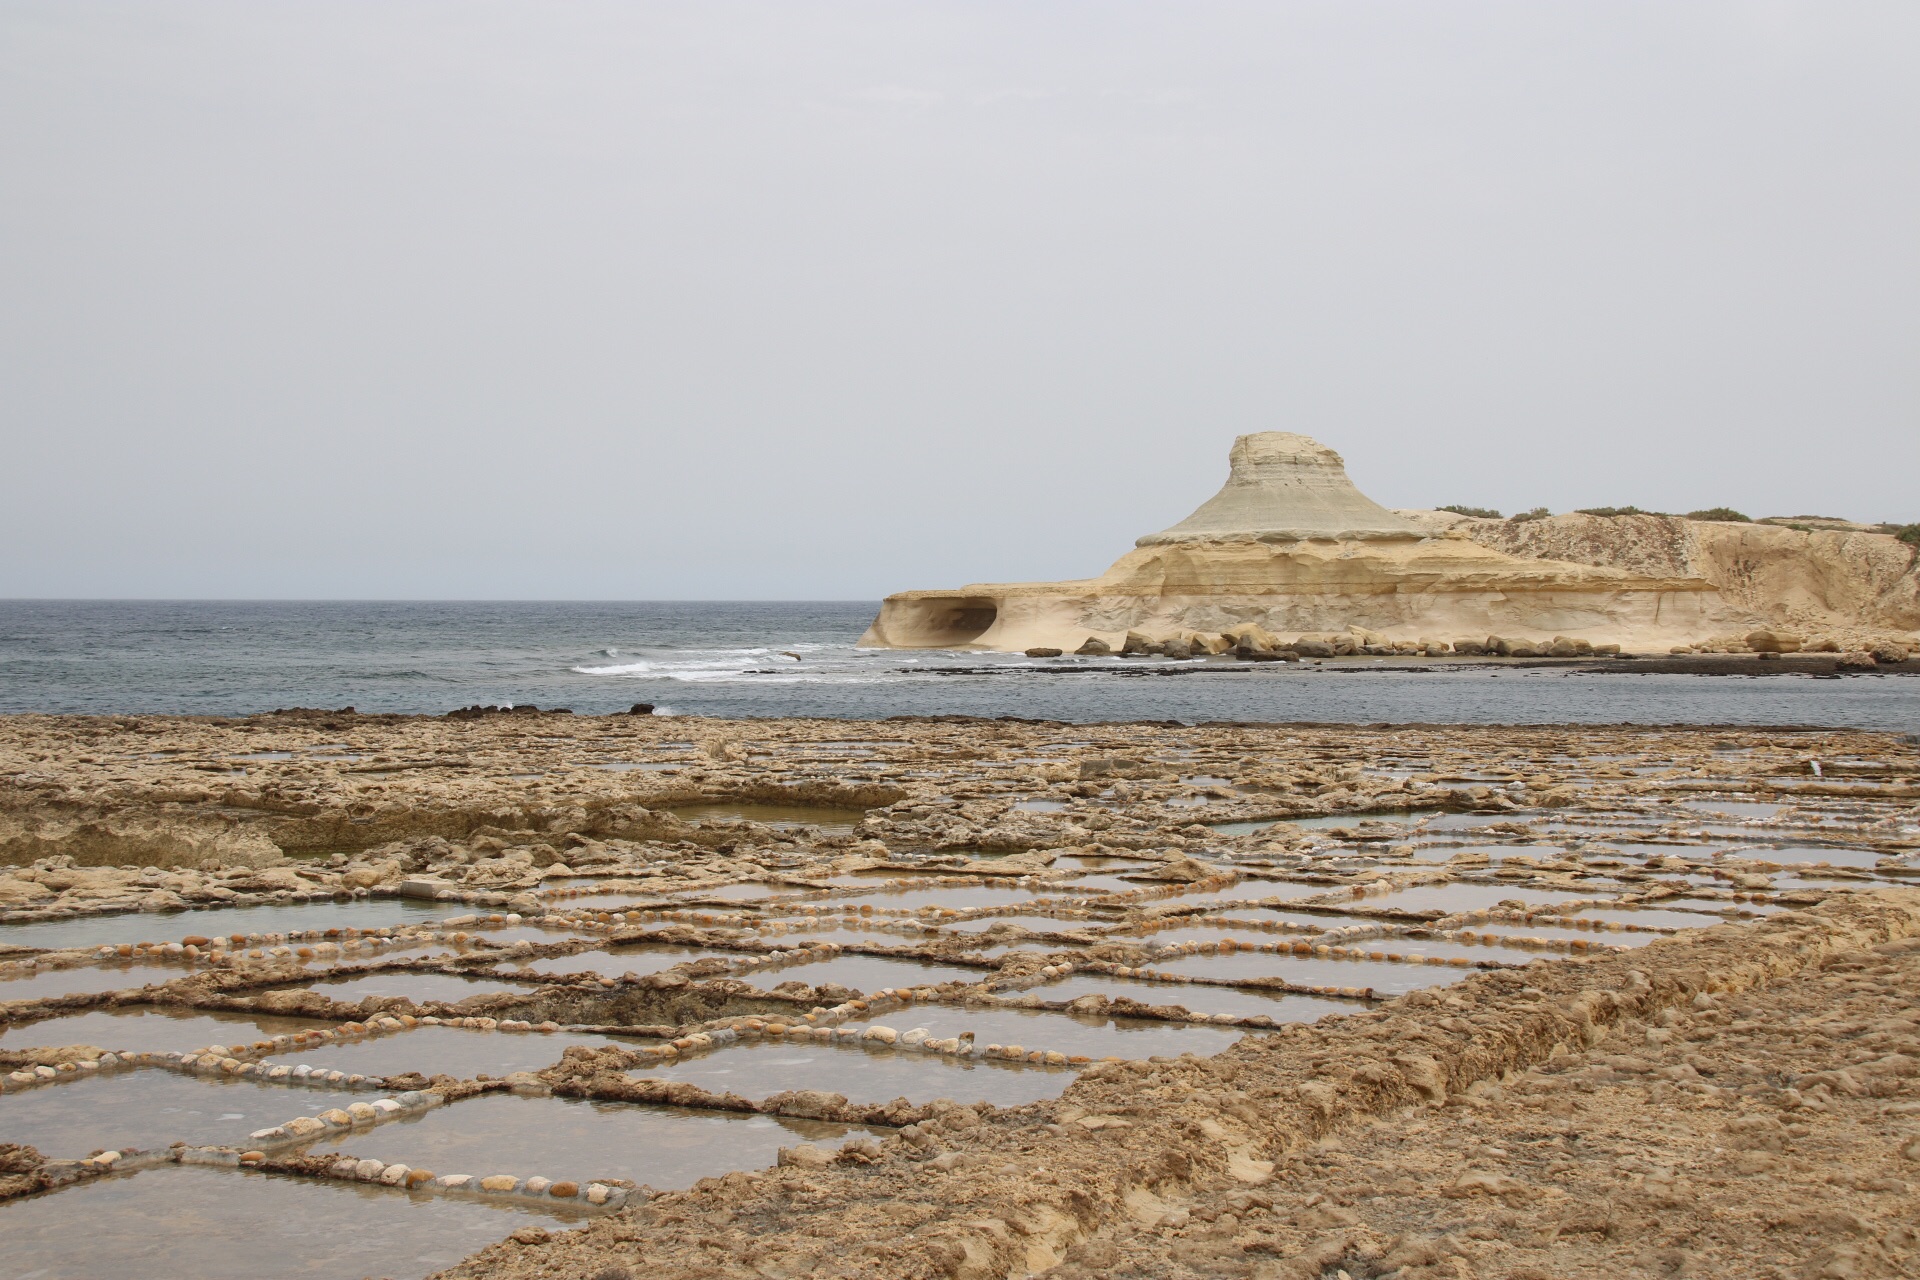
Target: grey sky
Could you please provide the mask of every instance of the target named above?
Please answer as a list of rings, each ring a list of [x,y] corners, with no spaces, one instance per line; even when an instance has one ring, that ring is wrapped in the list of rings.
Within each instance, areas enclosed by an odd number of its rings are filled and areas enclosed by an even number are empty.
[[[1235,433],[1297,429],[1338,448],[1363,491],[1387,505],[1738,507],[1753,513],[1920,519],[1920,5],[1897,3],[1051,3],[128,3],[0,3],[0,595],[851,598],[969,581],[1087,576],[1215,491]]]

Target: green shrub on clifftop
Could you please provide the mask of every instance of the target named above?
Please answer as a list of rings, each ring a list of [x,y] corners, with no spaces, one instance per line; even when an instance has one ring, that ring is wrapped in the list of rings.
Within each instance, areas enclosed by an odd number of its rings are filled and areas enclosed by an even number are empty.
[[[1475,518],[1498,519],[1502,518],[1498,510],[1461,505],[1444,505],[1436,509]]]
[[[1749,517],[1731,508],[1722,506],[1694,511],[1686,513],[1686,518],[1691,520],[1715,522],[1731,522],[1752,523]]]

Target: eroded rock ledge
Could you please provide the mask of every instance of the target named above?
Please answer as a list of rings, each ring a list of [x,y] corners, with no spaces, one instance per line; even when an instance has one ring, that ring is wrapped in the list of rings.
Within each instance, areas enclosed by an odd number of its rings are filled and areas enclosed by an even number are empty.
[[[1817,533],[1649,517],[1675,526],[1652,529],[1607,526],[1605,539],[1540,520],[1521,524],[1383,509],[1352,485],[1339,454],[1302,434],[1267,432],[1239,437],[1232,447],[1227,485],[1185,520],[1147,536],[1098,578],[1048,583],[974,584],[954,590],[916,590],[889,595],[861,643],[875,647],[1077,651],[1090,640],[1117,652],[1129,640],[1202,652],[1208,640],[1249,628],[1284,637],[1375,633],[1377,646],[1494,637],[1542,652],[1557,638],[1657,652],[1790,624],[1864,650],[1920,626],[1920,582],[1912,549],[1883,533]]]

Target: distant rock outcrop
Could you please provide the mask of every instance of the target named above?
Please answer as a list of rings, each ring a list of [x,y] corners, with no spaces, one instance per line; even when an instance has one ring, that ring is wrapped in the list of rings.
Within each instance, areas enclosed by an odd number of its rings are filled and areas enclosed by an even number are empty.
[[[1289,543],[1312,540],[1351,541],[1415,541],[1429,535],[1418,524],[1373,502],[1352,485],[1340,454],[1307,436],[1286,432],[1267,432],[1238,436],[1230,450],[1230,476],[1220,491],[1183,520],[1164,531],[1138,538],[1139,547],[1214,542]]]
[[[1693,577],[1712,583],[1725,601],[1776,626],[1789,627],[1809,636],[1828,634],[1854,648],[1872,648],[1872,640],[1888,632],[1920,630],[1920,572],[1915,549],[1891,535],[1833,520],[1821,520],[1822,527],[1797,527],[1769,522],[1706,521],[1654,514],[1595,516],[1579,513],[1522,521],[1472,518],[1445,511],[1404,511],[1395,513],[1430,534],[1463,533],[1478,544],[1512,555],[1614,568],[1652,576]]]
[[[1331,647],[1359,636],[1367,649],[1480,647],[1501,639],[1544,653],[1555,641],[1668,647],[1759,624],[1763,613],[1727,597],[1687,561],[1649,570],[1516,554],[1456,529],[1381,508],[1354,488],[1338,454],[1306,436],[1276,432],[1242,436],[1232,445],[1228,483],[1184,521],[1143,539],[1099,578],[1055,583],[978,584],[950,591],[911,591],[889,596],[861,643],[880,647],[1093,651],[1152,651],[1170,644],[1199,652],[1275,650],[1263,640],[1248,646],[1239,633],[1249,627],[1276,638],[1307,634],[1307,644]]]

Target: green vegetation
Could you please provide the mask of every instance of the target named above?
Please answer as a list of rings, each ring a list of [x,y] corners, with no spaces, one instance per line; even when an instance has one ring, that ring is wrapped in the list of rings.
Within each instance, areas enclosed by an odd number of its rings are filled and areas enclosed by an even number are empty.
[[[1731,508],[1722,506],[1694,511],[1686,513],[1686,518],[1692,520],[1716,522],[1729,522],[1752,523],[1750,517]]]
[[[1887,530],[1892,533],[1901,542],[1920,548],[1920,523],[1901,526],[1886,526]]]
[[[1509,518],[1509,522],[1525,522],[1549,518],[1552,513],[1547,507],[1537,507],[1528,511],[1516,514]]]
[[[1502,519],[1500,512],[1492,509],[1460,505],[1443,505],[1436,509],[1466,516],[1490,519]]]
[[[1578,513],[1601,517],[1612,517],[1634,515],[1664,515],[1668,513],[1645,511],[1637,507],[1629,505],[1618,507],[1601,507],[1577,509]]]

